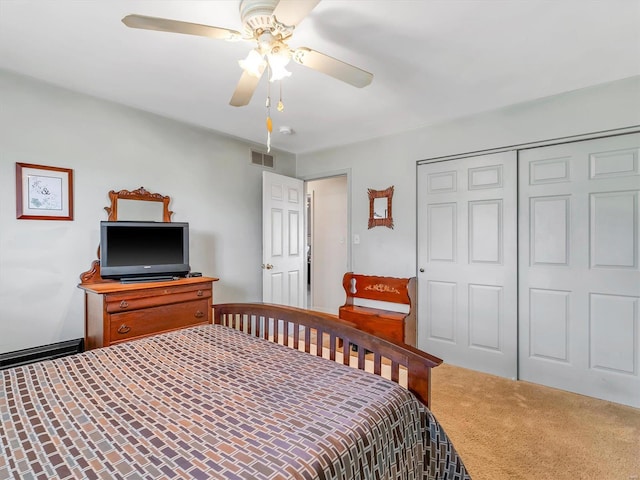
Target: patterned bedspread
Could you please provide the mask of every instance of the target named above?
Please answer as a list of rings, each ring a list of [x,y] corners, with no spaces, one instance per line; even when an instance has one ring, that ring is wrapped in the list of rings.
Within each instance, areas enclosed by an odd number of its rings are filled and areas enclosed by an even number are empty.
[[[0,479],[164,479],[185,478],[208,479],[431,479],[454,480],[468,478],[462,462],[432,414],[402,387],[382,378],[217,325],[208,325],[187,329],[51,361],[0,371]]]

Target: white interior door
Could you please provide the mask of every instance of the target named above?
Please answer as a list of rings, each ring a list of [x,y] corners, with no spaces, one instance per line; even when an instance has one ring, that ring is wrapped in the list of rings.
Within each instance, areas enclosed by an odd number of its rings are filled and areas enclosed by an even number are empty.
[[[420,165],[418,171],[418,344],[420,348],[440,357],[449,363],[515,379],[517,374],[517,163],[515,151]]]
[[[525,380],[634,406],[640,408],[640,291],[639,246],[640,134],[635,134],[520,151],[520,180],[519,191],[519,250],[520,378]]]
[[[263,302],[281,304],[304,308],[305,294],[305,266],[306,258],[304,244],[304,184],[302,180],[264,171],[263,179]]]

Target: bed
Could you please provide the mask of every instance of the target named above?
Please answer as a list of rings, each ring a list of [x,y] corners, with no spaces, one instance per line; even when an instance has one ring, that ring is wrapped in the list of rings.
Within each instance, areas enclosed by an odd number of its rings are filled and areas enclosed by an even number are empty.
[[[429,410],[430,369],[441,361],[417,349],[376,338],[328,315],[295,308],[262,304],[214,304],[214,324],[191,327],[57,359],[0,371],[0,478],[24,479],[286,479],[469,479],[465,467],[442,428]]]

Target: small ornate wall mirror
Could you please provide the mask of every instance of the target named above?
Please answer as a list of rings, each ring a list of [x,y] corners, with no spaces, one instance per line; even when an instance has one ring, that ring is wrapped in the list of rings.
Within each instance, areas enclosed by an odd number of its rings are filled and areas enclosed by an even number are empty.
[[[376,226],[384,226],[393,229],[392,206],[392,200],[394,189],[394,185],[384,190],[378,190],[368,189],[369,201],[369,219],[368,228],[370,229]]]

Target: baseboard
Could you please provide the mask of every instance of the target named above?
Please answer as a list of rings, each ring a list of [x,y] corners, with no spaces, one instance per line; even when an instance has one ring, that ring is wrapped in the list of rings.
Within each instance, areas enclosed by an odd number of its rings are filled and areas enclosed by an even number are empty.
[[[58,358],[73,354],[79,353],[84,350],[84,339],[75,339],[73,340],[65,341],[47,345],[29,348],[12,352],[0,354],[0,370],[12,367],[23,365],[40,361]]]

